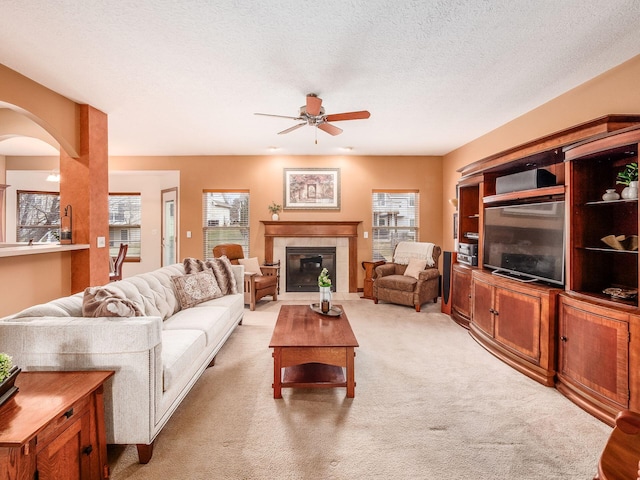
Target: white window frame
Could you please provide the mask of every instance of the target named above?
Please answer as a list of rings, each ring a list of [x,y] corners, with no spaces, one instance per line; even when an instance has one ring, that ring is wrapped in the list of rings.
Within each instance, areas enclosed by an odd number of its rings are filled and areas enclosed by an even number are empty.
[[[395,247],[400,241],[419,241],[419,190],[383,190],[372,190],[372,256],[374,260],[392,261]]]
[[[137,192],[119,193],[109,193],[109,253],[111,257],[116,257],[119,252],[120,244],[128,244],[125,260],[140,260],[142,249],[142,230],[141,226],[142,212],[142,198],[141,193]],[[114,199],[118,197],[127,197],[130,201],[131,210],[133,211],[128,218],[121,210],[115,211]],[[121,235],[126,231],[126,239]],[[137,202],[137,211],[132,207],[136,207]]]
[[[59,242],[60,234],[60,196],[59,192],[34,191],[29,190],[18,190],[16,200],[16,242],[26,242],[30,241],[55,243]],[[31,219],[37,221],[21,224],[22,217],[21,212],[24,195],[35,195],[41,197],[40,201],[32,201],[29,205],[29,209],[30,217],[38,217]],[[50,202],[49,212],[42,208],[42,204]]]
[[[250,257],[249,249],[250,229],[249,225],[250,195],[248,190],[216,190],[208,189],[203,191],[202,201],[203,249],[203,259],[213,258],[213,246],[224,243],[233,243],[242,245],[245,259]]]

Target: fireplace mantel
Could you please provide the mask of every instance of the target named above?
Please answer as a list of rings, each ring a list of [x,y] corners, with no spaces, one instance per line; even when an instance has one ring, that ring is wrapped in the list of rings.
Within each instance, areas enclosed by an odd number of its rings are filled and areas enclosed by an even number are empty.
[[[262,221],[265,228],[265,259],[268,263],[273,261],[273,239],[277,237],[348,237],[349,243],[349,292],[353,293],[357,292],[357,250],[358,226],[362,221]]]

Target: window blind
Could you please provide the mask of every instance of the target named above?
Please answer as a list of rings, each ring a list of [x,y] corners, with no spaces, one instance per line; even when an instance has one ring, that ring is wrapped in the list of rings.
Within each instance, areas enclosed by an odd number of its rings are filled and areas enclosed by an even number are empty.
[[[418,241],[419,221],[419,192],[403,190],[374,190],[372,194],[372,222],[373,260],[392,261],[394,249],[399,241]]]

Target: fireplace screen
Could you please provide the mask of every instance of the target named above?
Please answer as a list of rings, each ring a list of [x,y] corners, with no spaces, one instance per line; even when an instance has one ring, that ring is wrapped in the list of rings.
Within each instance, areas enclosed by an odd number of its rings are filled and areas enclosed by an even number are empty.
[[[330,277],[332,281],[332,291],[336,291],[336,247],[286,247],[286,292],[313,292],[318,291],[318,276],[323,268],[327,268]]]

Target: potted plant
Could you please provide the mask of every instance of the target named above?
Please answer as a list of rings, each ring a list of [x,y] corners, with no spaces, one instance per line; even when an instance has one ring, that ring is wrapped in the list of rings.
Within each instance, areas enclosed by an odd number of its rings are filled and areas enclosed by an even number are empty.
[[[0,405],[1,405],[15,394],[19,390],[14,385],[16,379],[21,370],[21,369],[13,365],[12,357],[5,353],[0,353]]]
[[[626,165],[623,170],[618,173],[616,183],[625,185],[625,187],[620,194],[623,199],[633,199],[638,197],[638,162],[634,162]]]
[[[323,313],[328,313],[331,308],[331,280],[329,277],[327,268],[323,268],[318,278],[318,284],[320,292],[320,308]]]
[[[282,205],[274,203],[276,201],[272,201],[268,208],[272,215],[272,220],[277,221],[279,218],[279,213],[280,213],[282,209]]]

